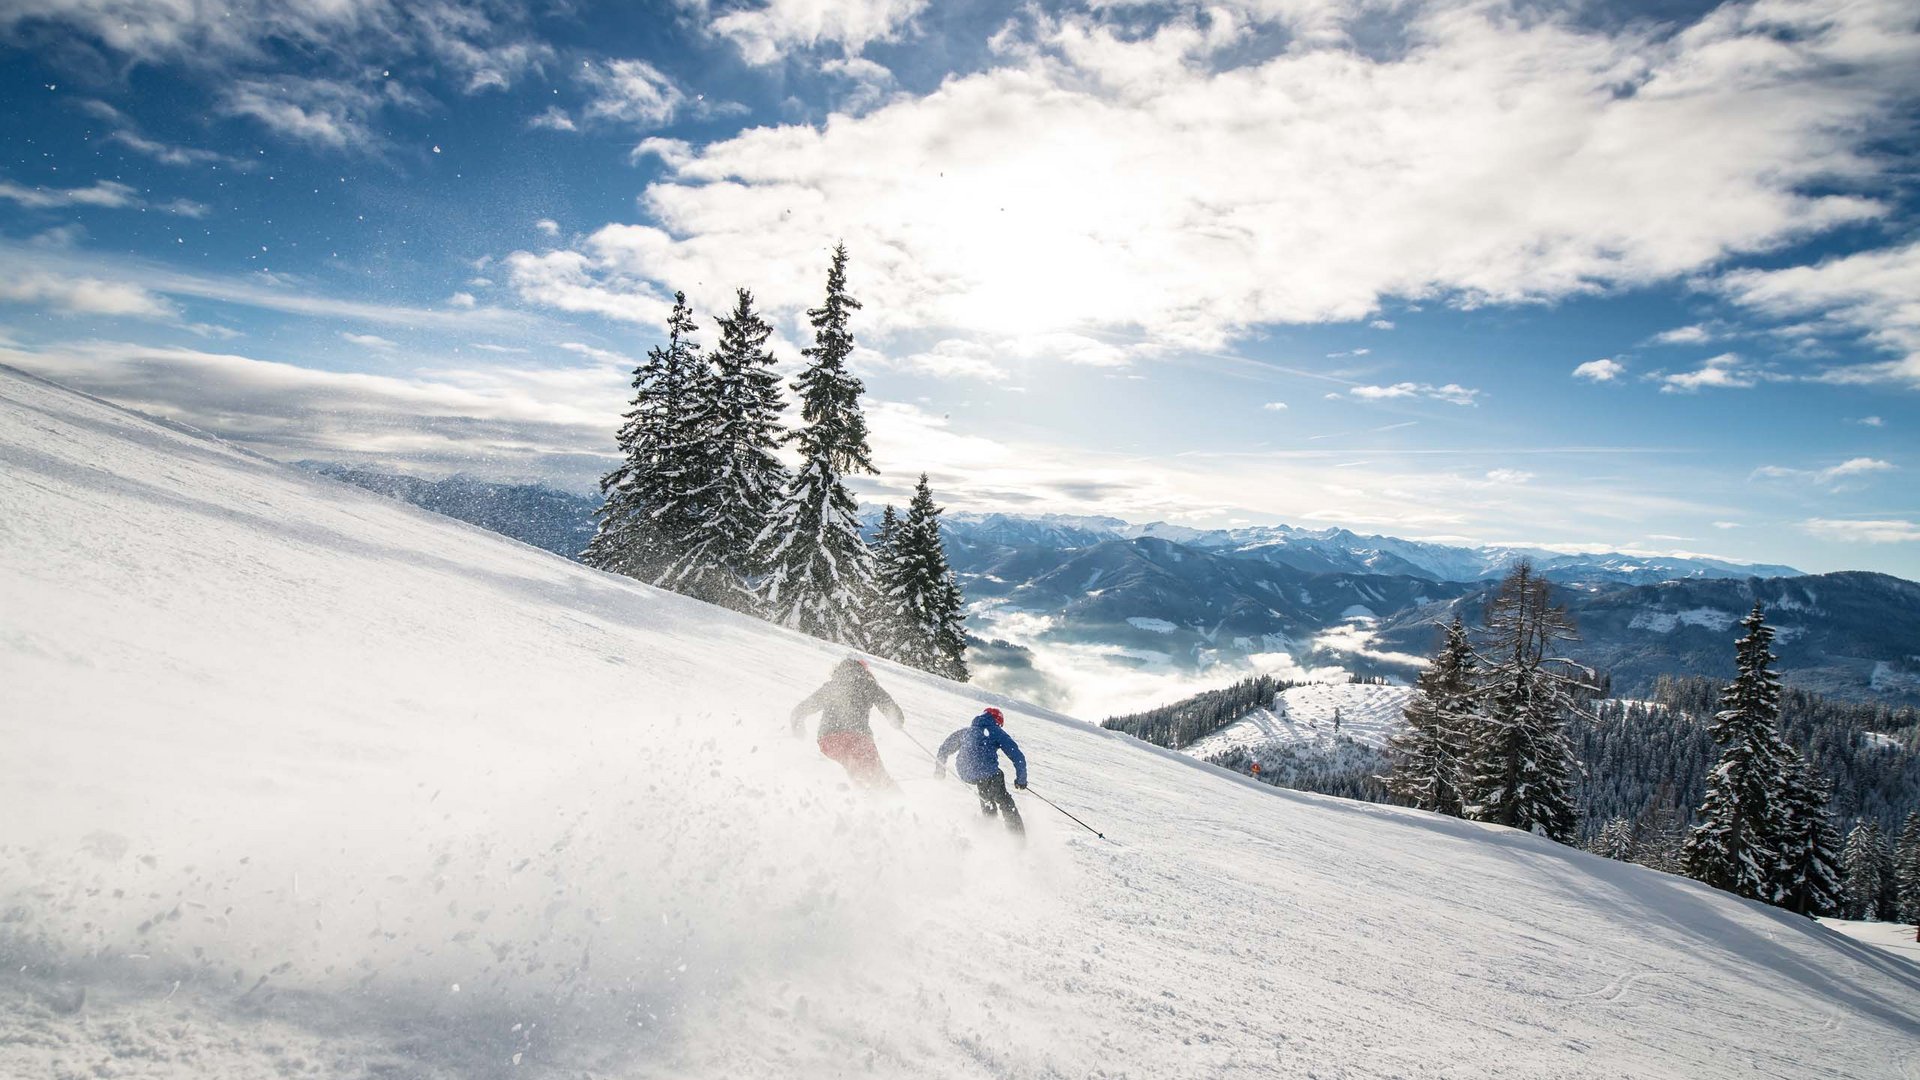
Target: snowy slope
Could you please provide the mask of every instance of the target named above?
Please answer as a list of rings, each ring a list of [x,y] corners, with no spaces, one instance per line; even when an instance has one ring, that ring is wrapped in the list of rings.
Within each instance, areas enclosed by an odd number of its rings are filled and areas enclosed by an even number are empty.
[[[1026,796],[1033,834],[1024,851],[976,825],[969,791],[932,782],[908,739],[883,732],[882,751],[905,783],[899,798],[863,798],[783,726],[786,708],[822,676],[838,651],[162,426],[0,369],[0,822],[0,1076],[1222,1077],[1890,1077],[1920,1068],[1920,967],[1804,920],[1510,831],[1271,789],[1009,702],[1009,728],[1030,752],[1035,787],[1118,840],[1102,844]],[[880,666],[927,743],[978,709],[976,692]]]
[[[1291,687],[1277,694],[1273,709],[1261,709],[1236,722],[1183,748],[1183,752],[1203,761],[1230,749],[1288,745],[1310,745],[1331,748],[1337,735],[1374,748],[1384,748],[1389,737],[1403,726],[1403,711],[1414,690],[1409,687],[1362,684],[1332,683]],[[1334,729],[1337,710],[1340,727]]]

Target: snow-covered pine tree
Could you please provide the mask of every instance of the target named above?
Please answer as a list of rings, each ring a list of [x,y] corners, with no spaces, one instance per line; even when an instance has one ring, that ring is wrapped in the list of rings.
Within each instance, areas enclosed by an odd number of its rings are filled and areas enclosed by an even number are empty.
[[[1842,889],[1841,916],[1848,919],[1861,920],[1883,919],[1882,903],[1891,876],[1891,861],[1878,824],[1869,820],[1857,823],[1848,835],[1842,857]]]
[[[1555,644],[1578,636],[1564,608],[1551,604],[1549,586],[1524,560],[1507,575],[1487,604],[1484,647],[1474,658],[1482,672],[1479,716],[1470,736],[1466,816],[1534,832],[1564,844],[1573,840],[1576,818],[1571,794],[1572,750],[1564,728],[1567,717],[1582,710],[1576,695],[1590,690],[1591,671],[1553,653]]]
[[[633,372],[634,399],[616,436],[624,460],[602,478],[603,505],[597,513],[599,527],[580,558],[590,566],[660,584],[683,553],[699,514],[696,491],[704,483],[693,455],[699,441],[698,419],[706,369],[693,336],[696,327],[683,293],[677,293],[668,322],[668,343],[650,349],[645,362]]]
[[[1832,914],[1840,905],[1839,838],[1828,809],[1832,787],[1790,746],[1784,752],[1780,786],[1775,796],[1783,830],[1776,840],[1776,878],[1772,890],[1776,904],[1800,914],[1811,916]]]
[[[702,382],[693,426],[698,435],[687,454],[697,467],[699,518],[693,522],[685,548],[666,579],[677,590],[742,611],[753,607],[751,584],[760,569],[754,562],[754,541],[768,525],[789,476],[775,453],[784,436],[781,426],[783,403],[774,357],[765,345],[773,330],[754,311],[752,293],[739,288],[734,311],[716,320],[720,338],[708,357],[708,376]]]
[[[1898,921],[1911,924],[1920,924],[1920,811],[1910,812],[1905,820],[1896,849],[1894,872],[1898,904],[1896,915]]]
[[[1706,794],[1684,848],[1688,875],[1709,885],[1753,899],[1773,902],[1779,873],[1776,865],[1778,840],[1785,829],[1774,797],[1783,776],[1785,748],[1776,730],[1781,690],[1770,647],[1774,635],[1758,602],[1741,624],[1747,633],[1736,642],[1736,678],[1722,690],[1721,708],[1708,728],[1720,749],[1720,759],[1708,777]]]
[[[1413,807],[1458,817],[1463,814],[1462,775],[1467,731],[1474,721],[1475,701],[1473,650],[1463,621],[1456,615],[1430,665],[1418,676],[1417,691],[1403,711],[1408,728],[1388,741],[1394,765],[1386,781],[1390,792]]]
[[[881,604],[887,611],[886,619],[897,631],[894,656],[899,662],[957,681],[967,681],[962,594],[946,558],[939,528],[940,509],[934,501],[927,475],[923,473],[888,552],[881,580]]]
[[[904,620],[898,607],[890,598],[900,579],[899,550],[902,528],[897,509],[890,503],[884,506],[881,521],[870,545],[873,557],[875,582],[874,609],[867,617],[870,650],[879,655],[902,662],[902,642],[905,636]]]
[[[1630,861],[1636,847],[1636,841],[1631,823],[1624,818],[1614,818],[1609,821],[1592,843],[1589,849],[1592,853],[1620,861]]]
[[[869,635],[863,622],[873,607],[875,588],[871,553],[862,536],[855,501],[842,482],[845,474],[872,471],[865,421],[858,403],[864,385],[845,368],[854,343],[848,328],[849,316],[861,306],[846,290],[847,251],[842,244],[835,249],[829,269],[825,303],[807,313],[815,331],[815,344],[802,352],[811,362],[792,386],[801,399],[804,426],[790,437],[800,448],[803,463],[789,483],[770,521],[755,541],[758,609],[769,621],[847,645],[865,648]]]

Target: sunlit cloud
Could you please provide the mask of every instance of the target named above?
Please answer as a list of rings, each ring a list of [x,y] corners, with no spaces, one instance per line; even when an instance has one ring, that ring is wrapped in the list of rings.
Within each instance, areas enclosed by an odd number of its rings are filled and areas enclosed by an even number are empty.
[[[1758,478],[1799,480],[1831,487],[1862,477],[1895,470],[1896,465],[1883,460],[1867,457],[1855,457],[1823,469],[1800,469],[1766,464],[1754,470],[1753,477]]]
[[[1802,523],[1803,530],[1819,538],[1851,543],[1888,544],[1920,541],[1920,523],[1902,519],[1887,519],[1877,520],[1812,518]]]
[[[1826,260],[1818,264],[1775,270],[1746,270],[1729,272],[1715,286],[1734,302],[1764,315],[1780,318],[1814,316],[1819,321],[1805,329],[1815,332],[1862,334],[1872,344],[1894,356],[1891,360],[1831,367],[1817,377],[1824,381],[1843,384],[1887,383],[1920,389],[1920,240],[1898,247],[1864,252]]]
[[[826,45],[839,45],[849,56],[858,54],[869,42],[890,39],[927,5],[927,0],[838,0],[824,3],[819,0],[765,0],[760,4],[730,11],[710,23],[712,32],[733,42],[747,62],[758,65],[772,64],[792,49],[803,49]]]
[[[1260,324],[1369,320],[1389,298],[1437,299],[1465,306],[1553,298],[1679,278],[1741,253],[1886,212],[1875,200],[1811,190],[1824,180],[1866,177],[1881,167],[1858,148],[1891,103],[1874,80],[1909,81],[1916,39],[1894,3],[1727,9],[1668,39],[1645,27],[1604,31],[1471,9],[1414,7],[1402,15],[1410,48],[1376,55],[1356,51],[1336,35],[1314,36],[1271,58],[1226,64],[1213,25],[1175,23],[1152,35],[1127,37],[1086,17],[1042,18],[1002,35],[1001,66],[947,80],[937,91],[816,126],[760,127],[711,144],[653,143],[668,173],[641,196],[652,223],[590,232],[571,304],[595,288],[630,294],[636,281],[662,292],[706,282],[708,307],[742,284],[787,319],[815,298],[817,271],[794,281],[772,267],[816,266],[835,239],[849,243],[875,335],[914,330],[984,338],[1092,328],[1130,330],[1156,342],[1214,348]],[[1701,130],[1745,130],[1751,138],[1700,141]]]
[[[1625,366],[1616,360],[1609,358],[1602,358],[1582,363],[1574,368],[1572,374],[1576,378],[1585,379],[1596,383],[1614,381],[1626,371]]]

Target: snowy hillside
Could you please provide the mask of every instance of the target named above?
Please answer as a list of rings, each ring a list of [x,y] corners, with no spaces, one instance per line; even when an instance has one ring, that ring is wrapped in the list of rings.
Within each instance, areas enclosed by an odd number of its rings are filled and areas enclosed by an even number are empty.
[[[1495,827],[1274,790],[1009,701],[1008,726],[1032,759],[1034,788],[1107,831],[1105,844],[1023,795],[1033,834],[1023,850],[976,823],[971,792],[932,773],[909,738],[883,730],[880,747],[903,793],[869,799],[784,726],[788,707],[820,680],[840,652],[236,450],[0,369],[0,814],[0,1076],[11,1077],[1155,1077],[1890,1077],[1920,1069],[1920,966],[1785,913]],[[978,710],[980,693],[876,664],[907,712],[911,737],[928,744]]]
[[[1369,747],[1384,748],[1389,736],[1403,726],[1402,712],[1413,692],[1411,687],[1334,683],[1291,687],[1278,694],[1273,708],[1257,710],[1236,722],[1183,748],[1183,752],[1203,761],[1233,748],[1249,749],[1283,745],[1331,747],[1337,735]]]

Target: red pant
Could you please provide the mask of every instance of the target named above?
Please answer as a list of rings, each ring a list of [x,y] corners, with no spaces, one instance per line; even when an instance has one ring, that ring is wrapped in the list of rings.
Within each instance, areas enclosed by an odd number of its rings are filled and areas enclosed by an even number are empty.
[[[818,744],[823,754],[842,765],[855,783],[866,788],[890,788],[896,786],[879,759],[877,747],[871,734],[860,732],[833,732],[820,735]]]

